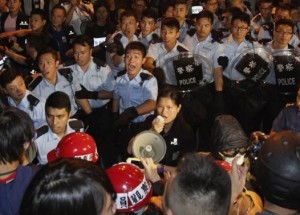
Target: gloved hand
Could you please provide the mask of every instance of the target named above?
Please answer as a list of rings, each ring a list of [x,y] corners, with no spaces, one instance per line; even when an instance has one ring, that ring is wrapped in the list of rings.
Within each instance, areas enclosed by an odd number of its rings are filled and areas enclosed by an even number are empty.
[[[81,90],[80,91],[76,91],[75,93],[75,97],[78,99],[98,99],[98,92],[96,91],[90,91],[86,89],[83,85],[79,85],[81,86]]]
[[[120,114],[120,115],[117,120],[116,122],[116,126],[118,127],[122,127],[127,125],[134,119],[138,116],[138,113],[135,107],[131,107],[126,109]]]
[[[116,46],[116,54],[121,56],[124,55],[125,51],[125,50],[120,40],[116,38],[114,38],[114,42]]]

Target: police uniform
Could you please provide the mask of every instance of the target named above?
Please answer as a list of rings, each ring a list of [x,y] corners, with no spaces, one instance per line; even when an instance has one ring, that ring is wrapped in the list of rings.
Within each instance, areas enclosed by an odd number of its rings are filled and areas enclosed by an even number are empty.
[[[58,72],[57,73],[57,81],[55,85],[51,84],[44,78],[37,78],[30,84],[36,85],[32,90],[33,94],[37,95],[37,96],[46,100],[50,94],[57,91],[61,91],[65,93],[69,96],[71,104],[71,116],[75,114],[78,109],[77,105],[75,101],[75,91],[78,91],[80,88],[79,84],[73,83],[75,82],[70,83],[67,79]]]
[[[119,107],[119,113],[121,113],[126,109],[132,107],[136,107],[142,104],[148,100],[152,100],[156,101],[158,92],[158,87],[156,78],[151,75],[148,71],[141,69],[137,75],[132,79],[130,81],[128,74],[126,73],[118,77],[117,78],[113,98],[121,101]],[[140,115],[132,121],[135,123],[143,122],[150,113],[146,113],[148,114]]]
[[[52,150],[56,148],[61,138],[54,133],[48,125],[43,126],[37,130],[37,134],[39,135],[35,141],[35,143],[38,153],[38,158],[39,164],[45,164],[49,161],[47,159],[47,154]],[[65,135],[78,131],[84,132],[83,131],[83,127],[74,127],[71,122],[77,121],[79,120],[69,120],[66,130]]]
[[[261,16],[261,13],[260,13],[258,14],[254,17],[253,17],[251,21],[251,25],[253,29],[252,31],[251,29],[251,35],[252,37],[257,39],[258,33],[256,33],[254,29],[260,29],[263,24],[269,22],[273,22],[273,18],[271,15],[270,20],[265,20],[264,17]]]
[[[189,31],[192,26],[189,22],[191,21],[187,20],[186,20],[180,28],[179,30],[180,36],[178,39],[179,42],[182,43],[186,37],[187,33],[188,29]]]
[[[142,37],[142,32],[141,32],[138,37],[139,41],[143,44],[144,44],[147,50],[148,50],[150,43],[153,38],[153,34],[156,34],[153,32],[151,33],[145,37]]]
[[[112,72],[109,66],[103,62],[99,60],[94,60],[94,58],[92,58],[88,67],[87,71],[83,71],[79,65],[78,64],[74,64],[66,68],[70,68],[73,72],[72,74],[75,81],[75,83],[79,83],[84,86],[87,90],[92,91],[112,91],[114,90],[115,82]],[[109,99],[89,99],[89,102],[92,109],[104,107],[102,106],[106,105],[109,101]]]
[[[271,35],[269,31],[264,29],[265,28],[261,27],[258,34],[258,41],[265,40],[269,40],[269,41],[273,40],[273,35]],[[289,44],[295,47],[299,47],[298,46],[300,42],[299,38],[294,34],[293,35],[290,41],[289,40]]]
[[[15,107],[24,111],[29,115],[32,120],[34,124],[35,129],[37,129],[43,125],[46,124],[45,107],[45,102],[39,99],[35,96],[28,90],[27,89],[25,97],[22,100],[18,105],[15,102],[11,97],[8,97],[8,102],[10,106]]]
[[[222,66],[218,64],[218,59],[219,57],[225,55],[223,54],[222,53],[222,49],[219,42],[213,40],[211,33],[204,41],[199,41],[196,32],[193,36],[187,35],[187,36],[183,43],[185,45],[191,50],[193,54],[198,54],[203,56],[207,58],[207,60],[211,63],[213,68],[217,68]],[[205,71],[209,71],[203,74],[203,79],[208,83],[212,83],[214,80],[214,75],[212,71],[207,70]]]
[[[174,69],[172,68],[166,68],[166,60],[177,55],[182,52],[180,50],[184,52],[188,52],[189,54],[189,49],[184,45],[177,41],[173,49],[169,51],[166,50],[164,44],[162,43],[151,44],[149,48],[148,53],[146,57],[151,57],[155,61],[155,65],[156,67],[160,67],[164,69],[166,79],[166,83],[172,85],[176,86],[177,84],[176,75],[175,77]]]
[[[112,70],[113,76],[115,77],[119,74],[117,73],[125,69],[125,63],[124,61],[119,64],[121,65],[115,66],[113,63],[113,59],[110,52],[106,52],[106,62]],[[109,42],[113,42],[114,37],[119,34],[123,35],[122,36],[120,40],[120,41],[122,44],[124,49],[125,49],[129,42],[130,42],[126,36],[120,31],[114,34],[109,41]],[[132,41],[139,41],[138,37],[135,35],[133,35],[133,37]]]
[[[223,73],[224,87],[224,92],[226,104],[229,108],[230,113],[238,119],[246,133],[249,134],[254,131],[260,129],[259,125],[261,120],[260,116],[264,103],[261,95],[260,94],[260,87],[261,82],[266,81],[261,77],[256,83],[252,78],[256,76],[248,78],[239,70],[236,69],[238,64],[234,65],[234,59],[240,55],[246,50],[256,48],[263,48],[259,43],[246,40],[246,39],[238,45],[233,39],[231,34],[228,38],[225,38],[223,46],[225,56],[227,56],[229,60],[229,66],[225,69]],[[261,68],[265,71],[262,73],[267,74],[267,69],[260,65],[256,65],[261,62],[252,62],[255,68]],[[247,56],[244,56],[239,62],[243,60],[248,60]],[[251,72],[252,74],[252,70],[258,73],[259,69],[252,69]],[[260,56],[262,61],[265,61],[264,56]],[[243,67],[243,72],[246,71]],[[263,62],[267,65],[269,63]],[[254,58],[254,61],[258,60]]]

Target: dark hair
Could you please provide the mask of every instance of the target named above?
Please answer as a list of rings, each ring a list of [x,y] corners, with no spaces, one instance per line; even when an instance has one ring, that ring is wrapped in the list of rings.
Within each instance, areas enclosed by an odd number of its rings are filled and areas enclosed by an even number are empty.
[[[4,163],[4,164],[13,162],[14,161],[20,161],[25,151],[23,143],[31,143],[33,137],[35,132],[33,123],[31,119],[27,113],[17,108],[10,107],[8,108],[4,108],[0,115],[0,162]]]
[[[225,9],[223,13],[223,14],[228,12],[229,13],[233,16],[238,13],[244,12],[239,8],[237,7],[229,7]]]
[[[51,48],[46,48],[48,49],[44,49],[39,52],[37,57],[38,61],[40,60],[41,56],[47,54],[51,54],[52,56],[55,60],[55,61],[59,61],[58,60],[57,52]]]
[[[211,157],[205,157],[195,154],[186,154],[180,162],[177,168],[177,175],[166,184],[165,197],[164,205],[171,210],[174,215],[179,215],[183,214],[188,215],[196,215],[203,211],[206,214],[223,215],[228,213],[231,197],[231,181],[228,173],[216,164]]]
[[[292,31],[294,28],[294,24],[292,20],[288,19],[279,19],[275,24],[275,29],[279,28],[277,27],[281,25],[286,25],[290,27],[291,27]]]
[[[136,13],[131,9],[126,9],[122,14],[121,12],[120,18],[120,22],[122,22],[123,18],[126,17],[131,17],[131,16],[135,18],[136,21],[138,21],[138,19]]]
[[[175,0],[175,6],[179,4],[183,4],[187,5],[187,0]]]
[[[7,84],[11,83],[13,81],[19,76],[21,76],[23,79],[22,73],[19,71],[14,67],[9,67],[1,71],[0,76],[0,84],[2,88],[5,88]]]
[[[71,110],[71,105],[69,97],[67,94],[61,91],[56,91],[49,95],[49,96],[46,101],[45,106],[45,110],[47,113],[47,109],[50,107],[58,109],[66,109],[66,110],[69,114]]]
[[[161,26],[161,29],[165,26],[169,28],[175,28],[178,32],[180,28],[180,25],[177,19],[173,17],[171,17],[163,19]]]
[[[88,47],[93,48],[93,39],[90,37],[84,34],[82,35],[80,35],[76,37],[75,38],[73,41],[73,48],[77,43],[77,45],[86,46],[90,46]]]
[[[146,55],[146,49],[145,45],[138,41],[133,41],[131,42],[127,45],[125,49],[125,53],[126,53],[130,50],[139,50],[142,54],[143,59]]]
[[[291,16],[291,8],[289,6],[285,5],[281,5],[277,7],[276,6],[275,15],[276,15],[279,10],[284,11],[288,11]]]
[[[47,49],[48,45],[50,42],[49,37],[45,34],[47,33],[41,32],[37,32],[33,31],[29,33],[27,37],[27,45],[30,47],[35,49],[38,53],[42,51],[43,50]]]
[[[35,10],[34,8],[31,12],[30,17],[32,17],[34,15],[39,15],[42,19],[47,21],[47,17],[46,13],[43,9],[36,8]]]
[[[157,101],[158,100],[161,98],[170,98],[174,103],[175,104],[178,106],[181,104],[181,97],[178,91],[178,90],[175,89],[170,87],[167,87],[160,91]]]
[[[64,14],[65,17],[67,14],[66,10],[61,4],[57,4],[53,6],[51,10],[51,15],[53,15],[54,10],[57,9],[63,10]]]
[[[257,3],[258,6],[260,6],[260,4],[267,3],[272,3],[273,5],[273,0],[259,0]]]
[[[249,15],[248,14],[244,12],[239,12],[241,13],[237,13],[232,16],[232,18],[231,23],[232,25],[235,20],[239,20],[245,23],[249,26],[250,26],[251,19]]]
[[[96,1],[94,5],[94,11],[95,11],[93,19],[96,21],[96,12],[99,8],[104,7],[106,10],[108,14],[107,21],[106,19],[107,23],[110,19],[110,11],[109,4],[105,1]]]
[[[154,10],[150,9],[147,9],[143,11],[142,16],[142,20],[144,17],[149,18],[155,19],[154,20],[156,23],[157,18],[158,17],[156,12]]]
[[[83,215],[81,214],[95,215],[99,215],[105,207],[105,204],[108,200],[106,195],[107,193],[114,197],[115,195],[112,185],[105,171],[91,162],[79,159],[62,159],[47,164],[46,166],[42,167],[32,180],[26,191],[20,208],[20,215],[38,215],[42,214],[46,215],[57,214],[57,215],[64,214]]]
[[[205,18],[209,19],[210,23],[213,24],[214,20],[214,18],[213,13],[207,10],[204,10],[200,12],[196,15],[196,19],[197,21],[202,18]]]
[[[175,1],[173,0],[165,0],[162,4],[162,13],[165,14],[167,10],[171,7],[175,7]]]

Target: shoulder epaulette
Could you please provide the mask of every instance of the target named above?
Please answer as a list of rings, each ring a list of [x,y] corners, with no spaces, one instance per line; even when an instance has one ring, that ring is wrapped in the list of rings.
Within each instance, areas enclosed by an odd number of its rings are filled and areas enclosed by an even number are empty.
[[[28,87],[29,90],[31,91],[35,89],[43,79],[42,75],[40,75],[37,77],[32,81],[30,83]]]
[[[187,33],[191,38],[196,32],[196,29],[194,28],[192,28],[188,30]]]
[[[161,42],[162,42],[162,39],[155,33],[153,33],[152,36],[152,38],[149,43],[154,44]]]
[[[48,125],[44,125],[42,126],[36,130],[36,138],[41,137],[39,136],[43,136],[42,135],[47,133],[49,129]]]
[[[256,23],[261,19],[261,15],[259,14],[255,17],[254,18],[252,21],[255,23]]]
[[[78,132],[85,127],[84,126],[84,125],[82,121],[80,120],[71,120],[68,122],[70,127],[77,132]]]
[[[72,69],[68,68],[60,68],[62,69],[58,69],[58,72],[67,79],[67,80],[70,84],[73,80],[73,78],[72,71],[73,73]]]
[[[214,29],[211,31],[212,43],[217,42],[219,42],[220,43],[223,37],[223,35],[221,31],[215,30]]]
[[[290,44],[288,44],[288,49],[294,49],[294,46]],[[298,44],[298,46],[299,46],[299,45]]]
[[[191,19],[187,19],[184,21],[188,24],[189,28],[194,25],[194,23]]]
[[[153,77],[153,75],[142,72],[141,74],[140,72],[141,81],[140,85],[142,86],[144,82],[144,81],[149,80]]]
[[[27,97],[28,102],[29,100],[30,107],[29,107],[32,112],[33,108],[34,107],[40,102],[40,100],[31,94],[30,93]]]
[[[179,53],[184,52],[190,52],[188,50],[183,47],[179,45],[177,47],[177,51],[181,52]]]
[[[94,57],[93,60],[93,61],[97,66],[97,71],[98,71],[102,68],[100,67],[105,67],[107,64],[103,61],[99,59]]]
[[[72,60],[70,60],[66,62],[63,63],[64,68],[65,67],[70,66],[76,64],[76,62],[73,58]]]
[[[118,72],[117,77],[119,77],[125,74],[126,74],[127,71],[125,70],[121,70],[123,71]]]

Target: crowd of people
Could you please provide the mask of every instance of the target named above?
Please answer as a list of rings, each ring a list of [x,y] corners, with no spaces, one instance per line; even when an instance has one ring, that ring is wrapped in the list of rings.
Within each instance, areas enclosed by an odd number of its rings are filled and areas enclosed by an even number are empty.
[[[0,214],[133,214],[272,214],[300,214],[300,133],[299,113],[300,104],[300,2],[291,0],[287,1],[259,0],[253,1],[229,0],[49,0],[0,0],[0,178]],[[140,158],[140,167],[125,162],[128,157],[132,157],[135,136],[144,131],[150,131],[162,138],[166,146],[166,153],[158,163],[153,163],[153,155]]]

